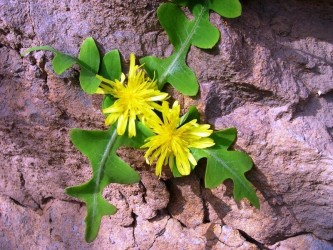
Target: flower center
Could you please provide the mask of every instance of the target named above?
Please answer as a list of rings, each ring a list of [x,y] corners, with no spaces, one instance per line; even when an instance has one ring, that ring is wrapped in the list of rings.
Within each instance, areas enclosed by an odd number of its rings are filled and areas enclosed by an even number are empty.
[[[129,109],[135,108],[133,109],[135,109],[139,108],[140,102],[139,93],[135,93],[135,91],[127,86],[119,94],[119,98],[123,104],[124,105]]]
[[[169,124],[165,126],[164,127],[163,135],[164,143],[168,145],[169,150],[172,150],[173,146],[174,145],[176,144],[180,146],[186,146],[184,145],[184,141],[182,138],[182,133],[179,132],[173,125],[174,124]]]
[[[123,98],[125,102],[131,104],[135,98],[134,97],[134,93],[133,95],[132,91],[128,90],[126,92],[125,90],[121,98]]]

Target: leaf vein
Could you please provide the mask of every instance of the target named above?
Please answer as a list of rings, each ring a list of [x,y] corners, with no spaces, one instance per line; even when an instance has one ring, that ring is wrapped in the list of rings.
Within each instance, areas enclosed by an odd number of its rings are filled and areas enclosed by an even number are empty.
[[[174,69],[177,64],[178,60],[186,50],[188,50],[191,45],[191,41],[201,21],[204,14],[207,9],[204,7],[202,7],[202,8],[199,15],[195,20],[194,24],[187,37],[183,44],[180,47],[178,51],[174,53],[175,56],[171,63],[160,77],[160,82],[164,82],[168,75],[172,73]]]

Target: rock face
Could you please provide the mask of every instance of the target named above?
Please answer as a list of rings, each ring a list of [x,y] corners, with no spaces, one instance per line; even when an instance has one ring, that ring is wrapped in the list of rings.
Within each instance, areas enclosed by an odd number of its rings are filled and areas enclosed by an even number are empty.
[[[156,178],[153,170],[144,165],[141,151],[124,150],[119,153],[141,173],[142,181],[132,186],[112,185],[105,190],[105,197],[118,207],[118,213],[110,218],[104,218],[98,238],[91,245],[84,242],[84,222],[85,206],[65,195],[63,191],[65,187],[87,181],[91,173],[88,161],[70,143],[67,132],[72,128],[103,129],[103,116],[100,111],[100,97],[86,95],[79,88],[76,68],[58,77],[51,70],[49,53],[40,52],[21,58],[19,53],[24,49],[36,45],[49,45],[75,56],[83,39],[88,36],[94,36],[102,52],[118,48],[126,60],[132,51],[138,56],[149,55],[165,56],[170,53],[169,41],[159,25],[155,13],[160,1],[86,1],[74,0],[62,2],[46,1],[18,1],[0,0],[0,144],[0,249],[264,249],[332,249],[333,230],[333,2],[328,0],[243,1],[243,16],[233,20],[225,20],[213,13],[211,19],[221,31],[221,41],[212,51],[205,51],[192,48],[188,58],[189,65],[196,71],[201,87],[200,98],[190,99],[174,94],[185,105],[196,104],[208,121],[217,129],[236,126],[239,132],[236,148],[247,152],[254,159],[255,168],[247,174],[257,191],[261,204],[260,210],[251,207],[247,201],[235,202],[232,197],[232,183],[228,182],[213,190],[204,189],[202,183],[203,170],[200,166],[191,176],[179,179]]]

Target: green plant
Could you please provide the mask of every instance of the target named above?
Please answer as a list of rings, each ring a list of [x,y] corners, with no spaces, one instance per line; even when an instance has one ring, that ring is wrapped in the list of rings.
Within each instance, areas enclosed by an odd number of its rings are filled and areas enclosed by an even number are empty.
[[[175,49],[170,57],[162,59],[150,56],[141,59],[146,71],[135,64],[135,56],[131,55],[129,71],[127,77],[122,73],[120,56],[118,50],[112,50],[101,57],[93,38],[88,38],[83,41],[77,58],[63,53],[48,46],[33,47],[25,51],[24,55],[33,51],[40,50],[50,51],[54,53],[52,63],[55,73],[61,74],[75,64],[80,66],[80,74],[79,78],[82,89],[89,94],[105,94],[101,109],[106,115],[106,124],[112,126],[106,131],[89,131],[78,129],[72,129],[70,133],[71,141],[82,153],[88,157],[93,170],[93,176],[89,181],[81,185],[67,188],[66,193],[85,202],[87,207],[86,226],[86,241],[90,242],[94,240],[98,233],[102,216],[111,215],[116,212],[116,208],[104,199],[102,193],[104,188],[111,183],[130,184],[140,181],[140,175],[116,155],[118,147],[125,146],[135,148],[148,148],[145,156],[149,164],[157,163],[156,174],[160,176],[163,165],[169,165],[175,178],[190,174],[201,158],[207,158],[205,181],[206,188],[215,188],[228,178],[234,181],[234,196],[236,200],[247,198],[255,207],[259,208],[259,201],[252,186],[244,174],[251,169],[253,164],[251,159],[246,153],[228,150],[236,139],[237,133],[235,128],[213,132],[208,124],[199,125],[199,111],[194,107],[190,107],[187,113],[179,117],[180,106],[176,101],[170,109],[166,101],[168,94],[161,91],[165,83],[169,83],[182,93],[186,95],[196,95],[199,87],[195,74],[186,64],[186,57],[189,50],[192,45],[202,48],[212,48],[218,41],[220,31],[209,22],[210,9],[225,17],[238,17],[241,13],[241,6],[238,0],[204,0],[184,1],[178,0],[171,3],[163,3],[158,9],[158,17],[162,26],[166,31]],[[193,15],[193,20],[188,19],[181,9],[187,6]],[[146,76],[147,71],[151,77]]]
[[[141,59],[141,63],[144,63],[146,69],[151,75],[156,74],[160,89],[168,82],[179,91],[185,95],[193,96],[197,94],[199,87],[195,74],[186,64],[186,57],[191,45],[204,49],[212,48],[218,41],[220,36],[218,29],[209,21],[209,12],[211,9],[222,16],[231,18],[238,17],[241,13],[241,6],[238,0],[176,0],[172,3],[163,3],[158,9],[157,13],[160,23],[167,33],[170,40],[174,48],[172,55],[167,58],[162,59],[151,56]],[[193,20],[188,19],[185,14],[179,6],[187,6],[193,15]]]

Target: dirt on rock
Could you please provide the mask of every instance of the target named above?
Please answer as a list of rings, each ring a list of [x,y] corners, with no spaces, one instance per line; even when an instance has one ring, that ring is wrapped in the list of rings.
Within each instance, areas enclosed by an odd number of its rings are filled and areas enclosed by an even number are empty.
[[[38,45],[50,45],[59,50],[76,56],[83,39],[92,35],[102,53],[117,48],[122,52],[125,69],[131,51],[139,58],[146,55],[169,56],[172,47],[156,16],[156,9],[162,1],[92,1],[74,0],[59,2],[47,0],[24,1],[0,0],[0,6],[0,222],[0,249],[333,249],[333,27],[333,2],[328,0],[309,0],[271,1],[265,0],[243,1],[243,15],[236,19],[224,19],[212,12],[211,20],[221,31],[221,40],[212,50],[202,50],[192,47],[187,59],[200,81],[200,95],[195,98],[182,97],[173,91],[173,97],[186,106],[195,104],[202,113],[203,118],[217,130],[235,126],[238,130],[238,139],[234,147],[249,154],[254,162],[254,168],[247,175],[255,187],[261,206],[259,210],[251,206],[246,199],[236,203],[232,196],[232,182],[227,182],[215,189],[209,190],[203,187],[203,166],[199,166],[189,177],[170,179],[167,174],[159,180],[144,162],[142,152],[125,149],[119,152],[143,177],[140,183],[128,186],[113,184],[105,188],[105,197],[119,209],[116,215],[103,218],[100,231],[96,240],[89,244],[84,241],[84,227],[85,205],[64,194],[64,188],[87,181],[91,175],[91,170],[87,159],[76,150],[70,141],[68,133],[71,128],[104,129],[104,117],[100,110],[101,96],[83,94],[78,81],[78,72],[75,67],[58,77],[51,68],[52,53],[46,52],[35,52],[23,58],[19,55],[24,49]]]

